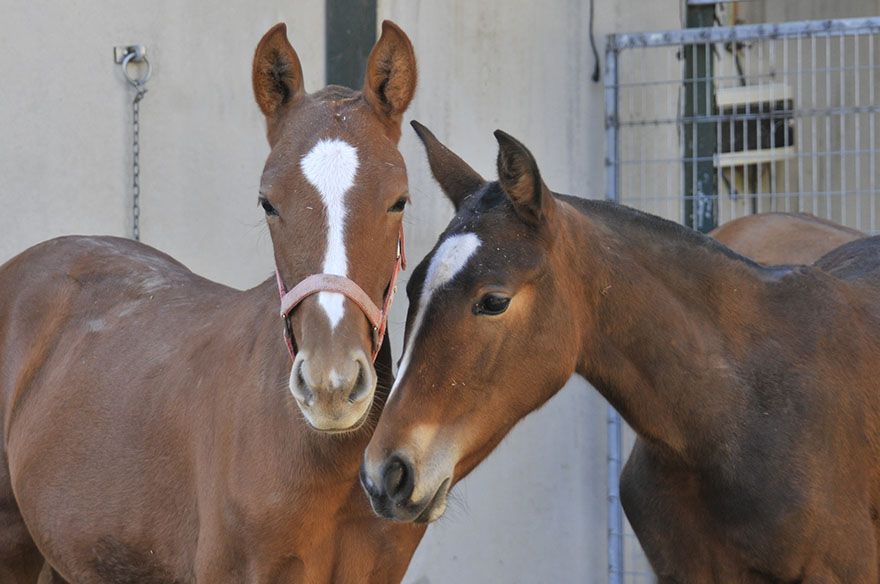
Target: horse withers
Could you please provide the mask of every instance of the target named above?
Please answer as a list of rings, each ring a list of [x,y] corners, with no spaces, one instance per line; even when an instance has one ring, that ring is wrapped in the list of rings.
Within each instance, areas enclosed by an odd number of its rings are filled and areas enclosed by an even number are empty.
[[[399,521],[431,521],[442,515],[450,486],[471,471],[519,420],[554,395],[574,372],[583,376],[612,403],[642,438],[620,479],[624,508],[662,583],[876,583],[878,579],[877,526],[880,485],[880,237],[860,239],[833,250],[812,266],[764,267],[683,226],[618,205],[555,194],[544,185],[534,158],[518,141],[499,131],[498,182],[487,182],[419,126],[434,176],[458,210],[434,249],[415,270],[407,289],[410,299],[405,348],[399,374],[365,455],[361,480],[378,514]]]
[[[377,419],[391,378],[390,349],[381,332],[401,257],[402,214],[408,198],[405,165],[397,148],[401,118],[416,89],[416,66],[412,44],[401,30],[387,21],[370,56],[363,91],[331,86],[311,94],[304,91],[301,65],[282,24],[271,29],[258,45],[252,66],[256,101],[266,117],[270,150],[259,193],[273,243],[277,275],[251,290],[238,291],[201,278],[165,254],[139,243],[111,237],[64,237],[35,246],[0,267],[0,547],[0,583],[33,584],[45,557],[60,579],[79,584],[363,582],[390,583],[400,581],[424,529],[390,524],[374,517],[358,484],[358,466],[369,437],[368,418]]]

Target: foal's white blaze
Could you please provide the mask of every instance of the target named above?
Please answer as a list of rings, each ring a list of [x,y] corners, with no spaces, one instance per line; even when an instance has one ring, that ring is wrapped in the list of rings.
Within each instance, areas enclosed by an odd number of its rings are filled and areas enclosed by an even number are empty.
[[[425,278],[411,335],[403,356],[396,380],[389,394],[389,400],[402,379],[410,361],[412,350],[418,335],[429,303],[435,291],[449,282],[462,270],[481,244],[479,237],[473,233],[466,233],[452,236],[443,241],[432,258]]]
[[[318,142],[302,159],[300,164],[302,172],[309,182],[320,194],[326,210],[328,237],[323,269],[324,273],[347,277],[347,258],[344,238],[347,209],[345,203],[345,194],[353,186],[358,164],[357,149],[345,142],[337,139],[326,139]],[[344,295],[332,292],[319,292],[318,301],[330,320],[331,328],[335,328],[342,319],[344,312]]]

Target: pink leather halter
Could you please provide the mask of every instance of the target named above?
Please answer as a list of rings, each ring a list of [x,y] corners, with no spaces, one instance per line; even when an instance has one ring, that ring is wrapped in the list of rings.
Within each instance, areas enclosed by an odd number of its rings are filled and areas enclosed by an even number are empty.
[[[386,332],[388,314],[396,289],[397,278],[401,269],[406,269],[406,262],[403,225],[401,224],[394,267],[381,309],[377,306],[366,292],[352,280],[346,277],[332,274],[313,274],[308,276],[288,291],[276,266],[276,278],[281,299],[280,314],[285,323],[285,338],[291,358],[295,360],[296,352],[289,318],[294,309],[307,297],[320,292],[336,292],[344,295],[358,306],[367,318],[372,327],[373,345],[372,360],[375,362]]]

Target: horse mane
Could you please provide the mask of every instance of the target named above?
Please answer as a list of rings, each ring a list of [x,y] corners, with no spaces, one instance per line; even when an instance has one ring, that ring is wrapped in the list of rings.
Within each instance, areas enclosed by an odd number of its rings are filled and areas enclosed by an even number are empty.
[[[599,218],[617,232],[651,237],[654,234],[689,246],[702,248],[712,253],[719,253],[730,259],[744,263],[753,268],[761,270],[766,269],[755,261],[738,253],[703,233],[670,220],[610,201],[582,198],[574,196],[553,193],[557,198],[569,204],[588,217]]]

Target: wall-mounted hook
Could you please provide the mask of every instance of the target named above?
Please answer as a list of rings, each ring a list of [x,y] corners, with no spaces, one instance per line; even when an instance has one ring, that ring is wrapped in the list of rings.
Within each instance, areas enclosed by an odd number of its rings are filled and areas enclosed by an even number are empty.
[[[143,45],[114,46],[114,59],[116,63],[122,65],[123,72],[126,78],[131,84],[137,88],[142,87],[150,78],[152,71],[151,66],[146,56],[147,48]],[[143,63],[146,68],[142,75],[138,77],[132,74],[129,67],[130,62]]]

